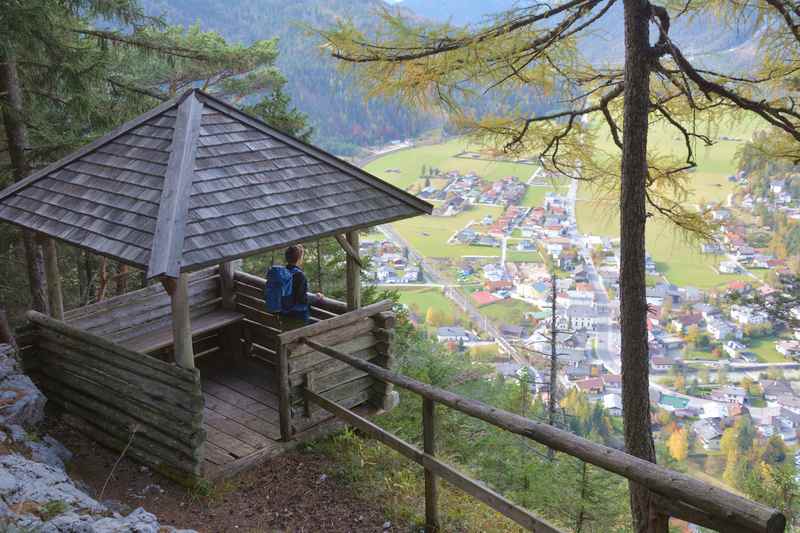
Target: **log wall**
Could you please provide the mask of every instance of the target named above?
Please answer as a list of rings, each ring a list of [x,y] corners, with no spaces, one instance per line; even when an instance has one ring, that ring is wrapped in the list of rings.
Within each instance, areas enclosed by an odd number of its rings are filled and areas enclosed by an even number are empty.
[[[76,328],[118,342],[155,330],[170,326],[171,322],[171,299],[159,282],[142,289],[69,311],[65,313],[65,321]],[[220,307],[222,302],[218,267],[213,267],[189,274],[188,290],[191,318],[208,313]],[[195,353],[200,353],[196,348]]]
[[[35,375],[49,400],[59,405],[70,415],[69,419],[84,432],[102,444],[120,451],[127,447],[126,455],[182,482],[190,482],[199,476],[206,434],[203,428],[203,401],[199,372],[195,369],[185,369],[150,356],[127,350],[108,340],[32,311],[27,315],[34,329],[33,347],[37,360]]]

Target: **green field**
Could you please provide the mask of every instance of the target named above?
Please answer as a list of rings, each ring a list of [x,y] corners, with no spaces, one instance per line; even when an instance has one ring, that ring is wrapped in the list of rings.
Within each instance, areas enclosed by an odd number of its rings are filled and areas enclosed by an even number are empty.
[[[429,307],[441,313],[444,322],[451,323],[454,321],[454,304],[444,296],[441,290],[437,288],[402,288],[398,290],[400,295],[400,303],[407,305],[413,311],[419,315],[424,320]]]
[[[719,257],[700,254],[700,244],[688,238],[668,222],[660,219],[649,219],[647,233],[647,249],[654,259],[660,272],[666,275],[669,281],[680,286],[692,286],[704,289],[714,288],[738,279],[753,280],[747,276],[722,275],[715,272],[714,268],[720,261]],[[741,142],[719,141],[713,147],[697,147],[697,171],[693,173],[687,202],[694,205],[711,201],[724,201],[736,186],[726,179],[736,171],[735,153]],[[619,237],[619,222],[617,200],[600,194],[588,186],[581,186],[577,210],[578,229],[584,233],[614,237]],[[664,128],[652,128],[650,134],[650,145],[662,150],[667,147],[668,152],[679,153],[680,141]],[[756,127],[754,122],[744,123],[720,133],[741,139],[748,139]],[[603,148],[610,150],[610,140]]]
[[[363,167],[368,171],[394,185],[405,189],[418,182],[422,166],[439,168],[444,171],[457,170],[464,172],[471,171],[486,179],[495,180],[511,175],[526,181],[538,167],[533,165],[458,158],[453,156],[470,148],[464,139],[455,139],[442,144],[416,147],[387,154]],[[434,258],[459,258],[465,256],[480,256],[499,257],[500,247],[489,247],[446,244],[449,238],[471,221],[476,221],[489,214],[496,218],[503,213],[503,207],[476,206],[454,217],[442,217],[422,216],[397,222],[392,227],[423,256]],[[523,200],[523,205],[532,207],[542,205],[545,194],[555,189],[541,186],[529,188]],[[509,259],[513,261],[539,261],[538,253],[523,253],[509,250]],[[565,193],[568,188],[562,185],[557,187],[560,193]],[[389,170],[398,170],[401,172],[386,172]],[[432,180],[432,185],[437,185],[436,180]]]
[[[778,352],[775,346],[776,337],[765,337],[767,338],[755,339],[749,342],[748,350],[753,352],[757,355],[759,362],[776,362],[781,363],[789,361],[782,355]]]
[[[390,153],[371,162],[363,168],[369,172],[401,188],[405,189],[411,185],[421,176],[422,166],[429,168],[434,167],[443,171],[456,170],[463,172],[473,172],[479,176],[492,181],[508,176],[515,176],[525,181],[538,169],[535,165],[500,162],[453,157],[457,154],[471,148],[465,139],[455,139],[445,143],[426,146],[422,146]],[[396,169],[401,172],[386,172],[391,169]]]
[[[534,311],[539,311],[536,307],[521,301],[510,298],[486,305],[481,307],[480,310],[482,314],[498,324],[505,325],[519,325],[523,322],[524,313]]]

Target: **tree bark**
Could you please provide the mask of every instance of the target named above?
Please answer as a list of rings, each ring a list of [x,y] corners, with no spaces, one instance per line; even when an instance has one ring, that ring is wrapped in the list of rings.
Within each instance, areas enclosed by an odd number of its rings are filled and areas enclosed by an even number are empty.
[[[645,265],[646,191],[650,61],[649,25],[650,9],[648,0],[624,0],[625,47],[623,145],[620,203],[621,245],[620,296],[621,306],[621,360],[625,447],[629,454],[656,463],[655,449],[651,431],[649,401],[649,369]],[[630,501],[634,530],[638,533],[667,533],[666,521],[652,509],[650,492],[642,486],[630,482]]]
[[[3,119],[9,155],[15,181],[19,181],[30,175],[30,168],[25,151],[27,144],[27,131],[24,123],[21,118],[24,114],[23,99],[15,60],[11,54],[0,58],[0,92],[6,100],[2,110]],[[27,230],[22,230],[22,238],[27,266],[27,272],[31,297],[31,309],[47,314],[49,310],[47,299],[44,269],[44,258],[42,249],[37,240],[34,232]]]

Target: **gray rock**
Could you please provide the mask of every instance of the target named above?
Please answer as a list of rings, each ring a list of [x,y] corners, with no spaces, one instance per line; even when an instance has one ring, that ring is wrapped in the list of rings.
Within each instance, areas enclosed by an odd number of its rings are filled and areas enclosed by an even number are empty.
[[[13,350],[6,349],[7,345],[0,345],[0,425],[21,425],[27,428],[31,428],[41,422],[44,417],[44,408],[47,399],[26,374],[22,373]]]
[[[59,469],[65,470],[65,463],[70,461],[72,457],[72,453],[57,440],[49,436],[45,436],[41,442],[28,442],[27,445],[31,451],[31,458],[36,461],[41,462]]]
[[[62,501],[67,505],[97,512],[101,512],[105,509],[91,497],[77,489],[64,471],[45,464],[36,462],[16,454],[0,456],[0,470],[13,477],[16,482],[12,485],[7,479],[6,483],[10,490],[0,492],[0,498],[9,506],[26,501],[30,501],[43,504],[55,501]]]

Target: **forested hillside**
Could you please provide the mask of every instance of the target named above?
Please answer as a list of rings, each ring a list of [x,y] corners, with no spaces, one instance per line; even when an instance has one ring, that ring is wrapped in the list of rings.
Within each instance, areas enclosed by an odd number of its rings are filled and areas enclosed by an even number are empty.
[[[352,155],[358,147],[381,144],[391,140],[416,136],[426,130],[443,124],[444,118],[429,111],[411,110],[393,101],[366,98],[349,77],[337,71],[335,62],[327,55],[320,53],[317,38],[307,30],[332,26],[337,19],[352,19],[361,27],[369,27],[374,23],[376,10],[387,5],[381,0],[306,0],[294,2],[274,0],[143,0],[142,4],[149,15],[163,15],[169,23],[182,25],[199,24],[203,30],[217,31],[230,41],[251,42],[260,39],[279,38],[279,54],[277,65],[288,81],[285,91],[291,98],[291,104],[307,115],[315,131],[313,139],[318,145],[341,155]],[[541,111],[548,107],[548,101],[531,90],[511,95],[494,93],[476,99],[467,106],[477,114],[519,108],[531,111]],[[409,17],[418,16],[412,11],[407,11]]]
[[[145,0],[141,3],[149,15],[165,15],[168,23],[187,25],[198,23],[205,30],[216,30],[229,40],[248,43],[260,39],[278,37],[280,53],[277,64],[288,80],[286,91],[291,97],[293,105],[308,115],[315,130],[314,142],[339,154],[351,154],[355,145],[362,146],[384,143],[390,140],[415,136],[441,122],[437,117],[407,110],[396,103],[377,100],[367,101],[347,78],[337,73],[333,61],[319,53],[315,39],[307,34],[304,27],[323,27],[331,25],[337,17],[351,18],[367,25],[376,7],[384,4],[379,0],[308,0],[289,2],[278,0]]]

